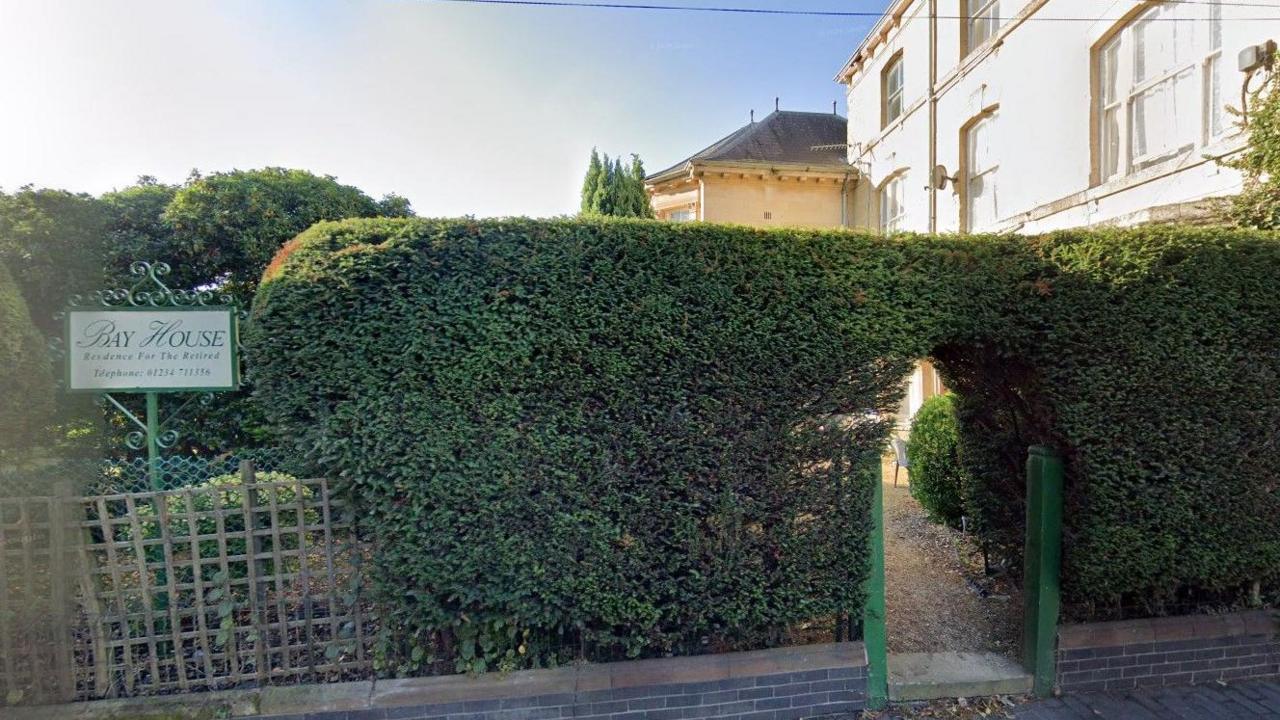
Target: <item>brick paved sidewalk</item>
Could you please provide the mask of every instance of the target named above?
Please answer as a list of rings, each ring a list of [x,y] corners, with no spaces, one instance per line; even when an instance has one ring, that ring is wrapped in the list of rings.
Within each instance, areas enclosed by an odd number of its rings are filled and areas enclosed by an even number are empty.
[[[1062,697],[1028,704],[1017,708],[1012,714],[1019,720],[1253,720],[1260,718],[1280,719],[1280,681],[1271,680],[1235,683],[1227,685],[1211,684],[1195,686],[1155,688],[1119,692],[1070,694]]]

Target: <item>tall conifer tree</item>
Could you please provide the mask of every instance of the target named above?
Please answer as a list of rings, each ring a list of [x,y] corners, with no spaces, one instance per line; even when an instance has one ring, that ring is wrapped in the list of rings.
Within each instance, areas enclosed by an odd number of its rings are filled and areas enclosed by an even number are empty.
[[[582,186],[580,202],[580,213],[586,215],[593,214],[596,210],[594,199],[598,179],[603,170],[601,160],[597,149],[593,148],[591,154],[588,168]]]
[[[581,194],[580,211],[582,215],[599,215],[649,218],[653,216],[644,182],[645,174],[643,164],[638,155],[632,153],[630,167],[624,167],[620,157],[612,158],[606,153],[602,156],[597,150],[593,149]]]

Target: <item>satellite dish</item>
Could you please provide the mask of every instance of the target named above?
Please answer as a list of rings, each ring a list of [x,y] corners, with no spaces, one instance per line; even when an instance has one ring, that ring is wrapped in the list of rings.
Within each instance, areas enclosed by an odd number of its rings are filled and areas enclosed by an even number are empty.
[[[948,175],[945,165],[939,164],[934,167],[932,173],[932,186],[939,191],[945,189],[948,181],[954,184],[958,182],[957,178]]]

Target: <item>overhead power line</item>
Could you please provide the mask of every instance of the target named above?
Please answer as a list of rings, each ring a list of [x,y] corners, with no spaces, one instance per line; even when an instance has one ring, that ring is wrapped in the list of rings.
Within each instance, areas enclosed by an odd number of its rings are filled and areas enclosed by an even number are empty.
[[[584,0],[429,0],[441,3],[549,8],[586,8],[590,9],[717,13],[748,15],[871,18],[885,17],[886,12],[755,8],[724,6],[692,6],[668,4],[617,2],[591,2]],[[1280,7],[1274,4],[1220,0],[1165,0],[1171,3],[1180,4],[1227,7],[1270,8],[1280,13]],[[1024,19],[1028,21],[1055,22],[1104,22],[1122,19],[1079,16],[1045,16],[1037,14]],[[1251,22],[1280,20],[1280,14],[1268,17],[1222,18],[1218,22]],[[1210,21],[1211,18],[1161,18],[1151,19],[1155,21],[1182,22]],[[938,15],[938,19],[962,20],[967,18],[959,15]]]

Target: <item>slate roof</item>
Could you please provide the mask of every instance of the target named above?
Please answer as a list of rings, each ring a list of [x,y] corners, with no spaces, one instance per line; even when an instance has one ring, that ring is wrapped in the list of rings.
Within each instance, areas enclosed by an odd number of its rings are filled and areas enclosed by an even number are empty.
[[[646,180],[653,180],[680,170],[692,162],[738,162],[781,163],[846,168],[847,164],[844,146],[847,141],[847,120],[833,113],[824,113],[789,111],[776,111],[759,121],[750,123],[695,154],[664,170],[651,174]],[[815,150],[815,146],[838,146]]]

